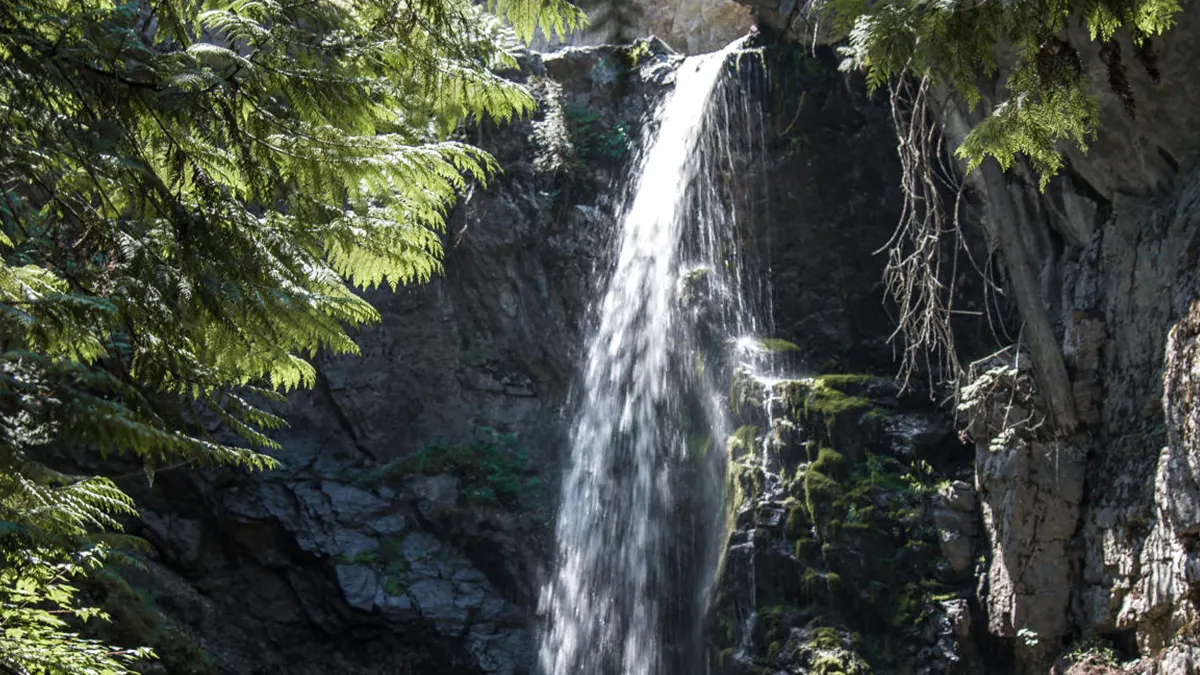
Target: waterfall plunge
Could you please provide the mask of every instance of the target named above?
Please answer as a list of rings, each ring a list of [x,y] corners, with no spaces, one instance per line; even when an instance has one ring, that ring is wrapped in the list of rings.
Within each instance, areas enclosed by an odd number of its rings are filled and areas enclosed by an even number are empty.
[[[617,261],[600,304],[593,308],[596,322],[587,348],[580,403],[570,438],[571,464],[564,479],[557,529],[557,570],[542,592],[540,609],[547,622],[541,637],[539,660],[543,675],[693,675],[704,671],[701,625],[724,522],[722,499],[724,440],[729,434],[721,382],[728,371],[730,337],[756,331],[752,286],[740,256],[731,204],[721,170],[732,171],[731,124],[742,112],[722,92],[721,73],[737,42],[721,52],[686,59],[677,71],[675,88],[657,107],[637,168],[620,224]]]

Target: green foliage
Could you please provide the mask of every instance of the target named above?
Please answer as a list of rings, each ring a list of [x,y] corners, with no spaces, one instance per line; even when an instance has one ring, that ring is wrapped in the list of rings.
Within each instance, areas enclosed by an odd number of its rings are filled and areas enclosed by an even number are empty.
[[[626,48],[623,52],[629,67],[633,69],[639,68],[643,61],[653,56],[653,51],[648,40],[642,40],[635,43]]]
[[[1121,28],[1131,37],[1138,58],[1153,77],[1157,77],[1150,40],[1171,28],[1180,9],[1179,0],[1018,0],[1014,2],[902,2],[895,0],[871,3],[864,0],[828,0],[822,5],[839,29],[848,31],[848,44],[842,48],[844,69],[862,69],[872,90],[907,72],[947,85],[963,97],[972,109],[983,100],[977,84],[981,76],[994,76],[1003,61],[1009,74],[1006,83],[1008,98],[998,103],[986,120],[973,129],[957,151],[972,170],[990,155],[1006,170],[1021,153],[1040,177],[1042,189],[1062,165],[1059,142],[1070,141],[1085,150],[1098,122],[1098,110],[1094,95],[1086,90],[1086,69],[1077,50],[1065,40],[1067,26],[1076,21],[1086,25],[1091,40],[1102,44],[1101,57],[1108,72],[1109,83],[1131,114],[1136,110],[1114,34]]]
[[[517,509],[521,507],[522,495],[529,489],[538,485],[538,479],[521,477],[527,465],[527,452],[518,447],[514,434],[502,434],[490,428],[482,428],[479,438],[464,444],[431,444],[408,456],[384,466],[381,475],[392,477],[401,477],[413,474],[437,475],[444,474],[458,477],[459,500],[464,503]]]
[[[606,122],[598,112],[589,108],[568,105],[564,109],[567,127],[579,159],[585,162],[617,163],[625,159],[629,153],[631,140],[629,128],[623,124],[613,124]]]
[[[627,124],[610,122],[594,109],[567,104],[560,85],[548,79],[536,80],[536,85],[541,91],[542,104],[539,119],[534,121],[533,139],[535,143],[534,168],[543,173],[576,179],[581,175],[587,175],[598,167],[610,167],[624,161],[629,154],[631,141],[631,129]]]
[[[1110,641],[1093,634],[1082,639],[1073,645],[1064,658],[1070,663],[1075,664],[1082,663],[1101,664],[1111,666],[1118,666],[1121,660]]]
[[[319,351],[357,352],[347,330],[379,319],[354,289],[426,280],[439,270],[444,217],[461,189],[496,172],[493,158],[453,137],[459,126],[488,119],[503,122],[532,111],[533,99],[523,87],[496,74],[516,66],[520,43],[538,31],[560,35],[580,25],[582,14],[563,0],[418,0],[404,4],[366,0],[24,0],[0,3],[0,274],[0,535],[3,543],[0,670],[27,673],[117,673],[146,651],[125,651],[78,638],[67,623],[101,616],[79,605],[70,581],[102,558],[96,531],[117,529],[118,518],[134,514],[129,500],[106,478],[60,475],[38,463],[61,449],[124,454],[142,464],[149,479],[160,466],[217,464],[266,469],[281,419],[263,408],[292,388],[313,386],[317,374],[309,360]],[[214,421],[231,434],[215,436]]]
[[[45,548],[27,548],[19,551],[6,546],[4,567],[0,569],[0,663],[6,670],[33,675],[63,675],[77,673],[95,673],[99,675],[117,675],[134,672],[128,668],[134,661],[155,656],[149,648],[123,649],[79,636],[72,628],[79,623],[109,618],[101,609],[82,605],[75,600],[79,590],[73,581],[99,566],[106,553],[105,547],[99,545],[72,555]]]

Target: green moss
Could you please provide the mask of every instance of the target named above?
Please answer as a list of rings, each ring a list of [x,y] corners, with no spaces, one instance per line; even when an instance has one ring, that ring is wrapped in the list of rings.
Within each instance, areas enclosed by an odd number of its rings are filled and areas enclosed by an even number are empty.
[[[800,538],[795,541],[794,549],[795,557],[801,561],[810,561],[818,551],[818,544],[814,539],[808,538]]]
[[[804,481],[806,506],[811,520],[819,528],[828,521],[840,492],[838,484],[826,475],[810,467],[805,473]]]
[[[865,413],[873,407],[869,400],[858,396],[851,396],[829,387],[818,387],[813,390],[806,403],[806,411],[810,414],[816,414],[825,418],[827,422],[841,415],[848,414]]]
[[[793,343],[786,340],[775,338],[750,338],[749,341],[758,351],[773,353],[788,353],[800,351],[800,347]]]
[[[827,589],[831,595],[836,595],[841,589],[841,576],[835,572],[828,572],[825,577],[826,581]]]
[[[724,672],[727,665],[731,665],[733,662],[733,655],[735,652],[735,648],[729,647],[731,648],[720,649],[717,655],[718,672]]]
[[[727,448],[729,456],[733,458],[737,458],[754,450],[758,434],[758,427],[754,425],[743,425],[736,430],[729,438],[727,442]]]
[[[847,394],[860,394],[870,386],[887,381],[887,378],[864,374],[831,374],[822,375],[817,378],[825,387],[831,388]]]
[[[730,385],[729,400],[730,409],[735,419],[740,421],[744,413],[747,418],[758,415],[763,409],[764,387],[750,374],[740,369],[735,372]],[[752,418],[745,420],[752,422]]]
[[[788,518],[787,516],[786,530],[787,536],[794,539],[805,536],[811,530],[812,522],[809,517],[807,506],[795,500],[790,500],[787,505]]]
[[[836,476],[841,475],[846,465],[845,457],[837,451],[827,447],[821,447],[818,451],[817,458],[810,464],[809,471],[815,471],[828,476]]]
[[[812,638],[808,644],[819,649],[837,649],[842,646],[842,642],[836,629],[827,626],[824,626],[813,629],[812,633]]]
[[[758,621],[757,628],[759,645],[785,641],[790,631],[792,621],[798,613],[797,609],[790,605],[772,605],[758,609]]]
[[[516,447],[515,436],[484,428],[480,438],[465,444],[431,444],[408,456],[391,462],[367,477],[367,483],[398,479],[414,474],[435,475],[447,474],[459,479],[459,504],[499,506],[515,510],[521,507],[523,492],[537,485],[537,478],[524,479],[521,475],[527,464],[527,452]]]
[[[901,590],[895,600],[892,613],[889,617],[889,621],[893,627],[903,629],[916,627],[924,614],[925,594],[918,584],[908,582]]]
[[[758,468],[735,462],[731,462],[729,466],[729,487],[733,497],[729,502],[731,511],[737,513],[752,496],[758,494],[761,487],[761,482]]]

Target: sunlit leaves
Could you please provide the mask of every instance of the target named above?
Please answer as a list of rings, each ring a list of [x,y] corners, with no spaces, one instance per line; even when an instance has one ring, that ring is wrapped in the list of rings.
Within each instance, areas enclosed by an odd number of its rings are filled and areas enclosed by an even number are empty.
[[[1072,16],[1080,16],[1092,40],[1106,42],[1124,28],[1136,46],[1172,27],[1180,8],[1178,0],[1067,0],[1055,3],[1027,0],[1013,2],[926,0],[915,2],[888,1],[866,4],[859,0],[828,0],[821,5],[834,22],[849,31],[842,67],[863,70],[872,90],[905,73],[929,78],[958,92],[973,109],[982,99],[977,87],[979,78],[996,74],[998,53],[1008,51],[1013,57],[1006,86],[1008,95],[967,138],[958,152],[972,170],[988,157],[995,157],[1006,169],[1019,155],[1027,158],[1043,186],[1062,167],[1061,142],[1069,142],[1086,151],[1086,142],[1095,133],[1098,116],[1094,92],[1087,92],[1078,53],[1062,37]]]

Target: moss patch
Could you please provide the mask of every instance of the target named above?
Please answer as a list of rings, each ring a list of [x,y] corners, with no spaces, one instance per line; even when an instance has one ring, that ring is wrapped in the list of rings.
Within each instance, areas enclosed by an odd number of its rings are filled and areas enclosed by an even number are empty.
[[[728,454],[730,458],[736,459],[748,454],[752,455],[757,443],[758,427],[754,425],[743,425],[736,430],[730,437],[727,443]]]
[[[760,351],[779,354],[797,352],[802,351],[799,346],[789,341],[777,338],[750,338],[748,341],[752,347]]]
[[[538,485],[537,477],[524,477],[527,464],[527,452],[517,447],[516,438],[511,434],[502,434],[485,427],[477,440],[462,444],[431,444],[408,456],[392,461],[366,477],[366,482],[373,483],[400,479],[411,474],[437,475],[446,474],[458,478],[460,505],[498,506],[514,510],[522,508],[522,494]]]

